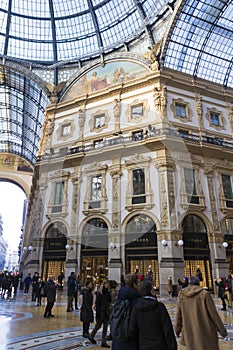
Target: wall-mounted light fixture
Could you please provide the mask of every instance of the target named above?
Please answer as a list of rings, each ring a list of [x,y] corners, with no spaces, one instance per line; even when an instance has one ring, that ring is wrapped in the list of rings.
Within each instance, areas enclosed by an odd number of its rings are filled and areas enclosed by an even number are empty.
[[[28,250],[29,252],[29,253],[33,251],[36,251],[36,248],[33,248],[30,244],[27,248],[26,245],[24,248],[23,246],[23,251],[25,254]]]
[[[113,252],[116,248],[116,246],[114,242],[110,242],[109,245],[109,247]]]
[[[66,244],[65,249],[68,251],[72,251],[73,249],[73,247],[68,244]]]
[[[226,248],[228,247],[228,244],[225,240],[222,244],[223,247]]]
[[[163,248],[167,247],[168,243],[166,239],[163,239],[161,242],[163,247],[165,247]]]
[[[182,247],[184,245],[184,241],[181,239],[179,240],[177,240],[179,241],[175,243],[175,246],[180,247]]]

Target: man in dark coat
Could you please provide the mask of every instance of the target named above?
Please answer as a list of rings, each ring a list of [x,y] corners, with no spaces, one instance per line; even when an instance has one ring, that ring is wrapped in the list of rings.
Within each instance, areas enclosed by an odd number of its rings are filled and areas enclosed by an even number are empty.
[[[141,296],[138,292],[139,286],[138,274],[127,274],[125,280],[125,286],[121,287],[118,293],[118,298],[124,300],[128,299],[132,307],[137,303]],[[113,338],[112,346],[112,350],[137,350],[139,349],[138,345],[138,341],[137,338],[133,337],[129,337],[127,341],[124,342],[120,342]]]
[[[56,317],[52,314],[52,309],[55,301],[56,299],[56,286],[52,275],[51,275],[46,283],[44,288],[45,294],[47,298],[47,304],[44,313],[44,318]]]
[[[75,272],[71,272],[70,276],[68,277],[67,284],[67,312],[71,312],[73,309],[73,301],[76,289],[76,277]]]
[[[87,281],[86,283],[86,287],[87,288],[83,289],[83,299],[80,314],[80,319],[82,323],[83,321],[83,337],[88,338],[90,337],[89,331],[90,323],[94,321],[94,317],[93,310],[92,305],[93,307],[93,293],[92,295],[93,289],[93,285],[91,281]]]
[[[226,311],[225,293],[225,278],[223,277],[221,277],[218,283],[216,279],[214,280],[215,284],[218,288],[218,296],[221,300],[222,302],[222,306],[221,310]]]
[[[101,284],[101,285],[97,293],[95,308],[96,308],[96,323],[94,329],[93,329],[89,338],[93,344],[96,344],[96,340],[94,338],[97,332],[103,324],[102,335],[102,340],[101,347],[108,348],[111,346],[106,343],[106,337],[109,320],[109,313],[111,301],[110,289],[110,285],[108,279]]]
[[[177,344],[171,320],[166,308],[164,304],[158,301],[155,295],[154,287],[152,281],[146,279],[140,283],[140,287],[139,291],[142,297],[133,308],[130,320],[129,331],[129,336],[133,338],[138,338],[139,342],[139,350],[177,350]]]

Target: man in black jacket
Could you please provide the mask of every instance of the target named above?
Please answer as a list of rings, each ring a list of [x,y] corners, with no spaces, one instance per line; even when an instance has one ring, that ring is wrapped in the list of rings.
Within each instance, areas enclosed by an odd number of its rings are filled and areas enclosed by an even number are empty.
[[[142,350],[146,349],[147,350],[177,350],[177,344],[171,320],[167,310],[164,304],[158,301],[155,295],[154,288],[152,281],[148,280],[145,280],[140,283],[139,293],[143,297],[138,300],[137,304],[133,307],[130,320],[129,331],[129,336],[133,338],[133,337],[138,338],[139,344],[139,349]]]
[[[56,299],[56,286],[52,275],[51,275],[45,285],[44,289],[47,300],[47,303],[44,314],[44,318],[56,317],[52,314],[52,309],[54,305],[54,303]]]
[[[73,301],[76,290],[77,284],[76,280],[76,276],[75,272],[71,272],[70,276],[68,277],[67,284],[67,310],[65,311],[69,312],[73,311]]]

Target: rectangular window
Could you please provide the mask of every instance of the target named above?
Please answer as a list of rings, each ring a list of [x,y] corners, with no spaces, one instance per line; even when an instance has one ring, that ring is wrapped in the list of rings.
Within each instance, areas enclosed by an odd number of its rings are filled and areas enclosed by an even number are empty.
[[[142,103],[137,105],[131,106],[131,117],[132,119],[136,119],[142,117],[143,115],[143,105]]]
[[[99,115],[95,117],[94,126],[96,128],[100,128],[104,126],[105,124],[105,116],[106,115],[103,114]]]
[[[188,202],[194,204],[199,204],[199,199],[196,182],[196,174],[195,169],[190,169],[186,168],[184,169],[185,187]]]
[[[61,136],[67,136],[71,134],[71,124],[69,123],[70,124],[65,124],[61,126]]]
[[[101,203],[102,185],[102,176],[100,175],[95,176],[91,177],[91,187],[90,196],[89,209],[100,208]]]
[[[103,139],[99,140],[94,141],[94,148],[96,149],[104,147],[103,146]]]
[[[211,112],[210,115],[210,120],[212,125],[220,126],[221,125],[220,120],[220,115],[216,113]]]
[[[133,170],[133,193],[132,204],[137,204],[144,203],[146,202],[145,189],[145,176],[144,169],[137,169]]]
[[[186,110],[186,106],[181,104],[176,103],[175,107],[176,109],[176,116],[178,117],[185,118],[187,117]]]
[[[133,141],[138,141],[143,140],[143,131],[136,131],[138,132],[134,132],[133,131],[132,136]]]
[[[226,206],[230,208],[233,208],[233,199],[232,184],[232,180],[230,175],[222,174],[222,178],[223,190],[226,201]]]
[[[52,210],[53,213],[60,212],[62,211],[62,207],[64,195],[64,183],[63,181],[61,182],[57,182],[55,185],[54,203]]]

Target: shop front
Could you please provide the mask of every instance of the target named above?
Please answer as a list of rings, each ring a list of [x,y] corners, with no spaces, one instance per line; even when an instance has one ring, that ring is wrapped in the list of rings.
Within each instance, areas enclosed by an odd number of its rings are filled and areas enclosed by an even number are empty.
[[[44,243],[43,255],[42,274],[43,281],[47,281],[49,275],[53,275],[56,281],[62,270],[65,274],[66,250],[65,248],[67,243],[67,232],[66,228],[64,224],[60,222],[55,222],[49,227],[46,233]]]
[[[126,273],[137,273],[144,276],[150,276],[152,279],[157,289],[159,289],[159,273],[158,260],[157,243],[156,226],[153,220],[148,216],[144,214],[139,214],[130,219],[126,226],[125,245],[126,267]]]
[[[98,287],[103,280],[108,278],[108,227],[104,220],[99,218],[94,218],[87,222],[84,227],[82,236],[81,253],[81,278],[84,283],[88,280],[92,280]]]
[[[213,285],[210,252],[206,227],[202,219],[196,215],[189,215],[184,218],[182,226],[183,230],[184,252],[185,270],[185,274],[188,278],[192,275],[196,275],[198,270],[201,270],[202,280],[199,284],[211,291],[213,289]]]

